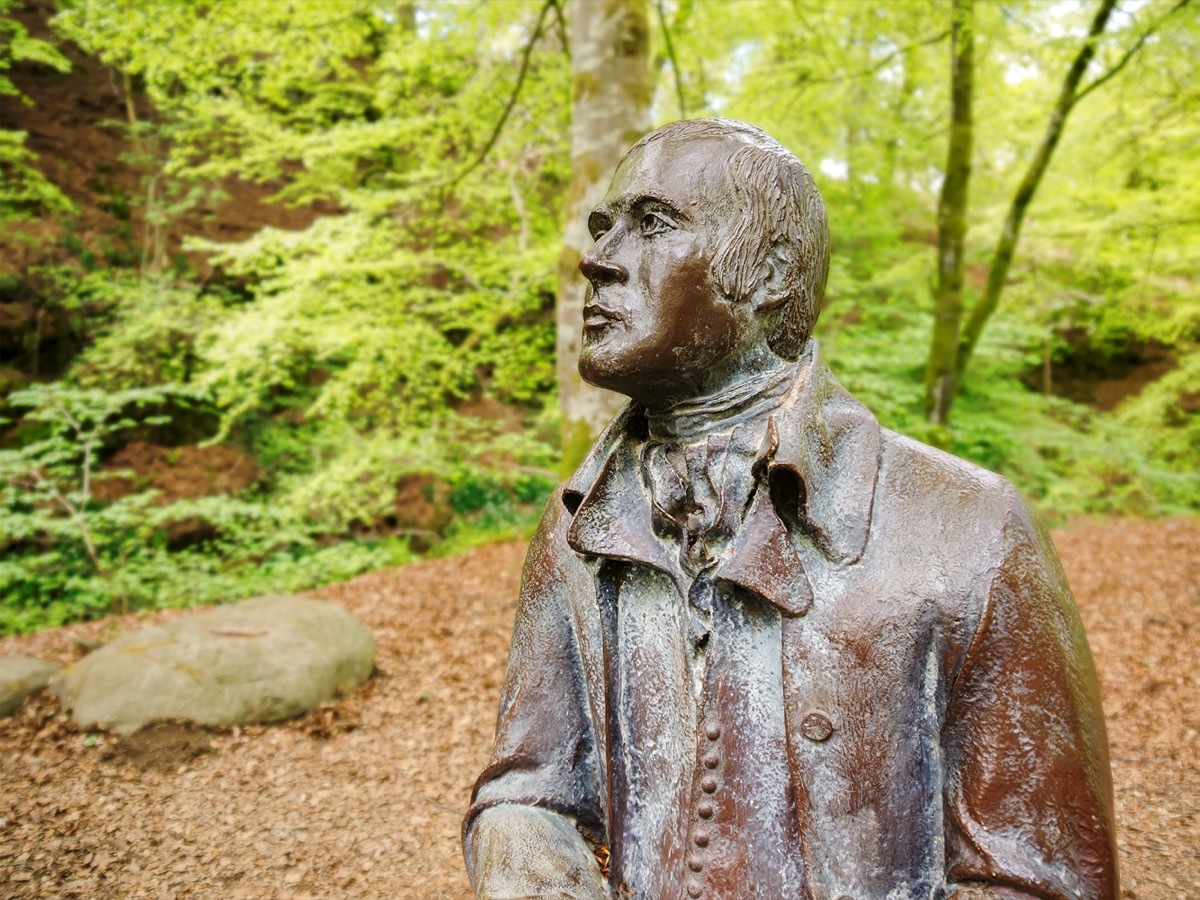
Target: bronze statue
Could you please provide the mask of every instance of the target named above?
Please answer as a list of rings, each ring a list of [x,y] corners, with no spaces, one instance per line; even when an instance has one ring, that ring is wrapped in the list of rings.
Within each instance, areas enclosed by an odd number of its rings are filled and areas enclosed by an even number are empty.
[[[579,264],[590,283],[579,371],[589,382],[631,397],[580,468],[553,496],[528,553],[492,760],[478,781],[464,827],[464,850],[473,887],[480,897],[661,898],[1116,898],[1118,889],[1110,768],[1096,676],[1073,600],[1051,543],[1005,479],[885,429],[830,376],[810,335],[823,297],[829,258],[824,204],[803,164],[762,131],[737,122],[709,119],[673,123],[643,138],[626,156],[589,226],[596,242]],[[596,860],[600,846],[611,853],[607,877]]]

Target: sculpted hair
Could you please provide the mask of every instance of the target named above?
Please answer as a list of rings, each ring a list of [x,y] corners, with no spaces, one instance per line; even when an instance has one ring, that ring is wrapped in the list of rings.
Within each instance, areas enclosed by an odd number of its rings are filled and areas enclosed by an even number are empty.
[[[824,203],[806,167],[792,153],[760,129],[731,119],[710,118],[673,122],[644,137],[634,147],[639,147],[665,138],[682,139],[724,138],[744,144],[729,158],[725,172],[738,209],[738,217],[722,237],[712,260],[712,272],[724,296],[737,302],[750,296],[766,276],[768,258],[777,247],[776,261],[784,263],[778,287],[784,299],[777,308],[768,312],[768,344],[775,353],[790,360],[798,357],[819,315],[829,271],[828,225]]]

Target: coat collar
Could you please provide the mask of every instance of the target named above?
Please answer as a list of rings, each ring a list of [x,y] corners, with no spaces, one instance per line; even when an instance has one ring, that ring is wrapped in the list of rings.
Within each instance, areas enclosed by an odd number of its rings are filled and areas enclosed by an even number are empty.
[[[810,341],[798,365],[796,379],[779,409],[770,417],[765,455],[768,491],[757,491],[729,558],[716,569],[715,577],[754,591],[793,616],[806,610],[812,596],[787,530],[789,526],[805,531],[828,559],[839,564],[852,564],[861,557],[867,540],[879,463],[880,427],[874,416],[835,381],[821,362],[815,341]],[[653,533],[649,493],[643,483],[639,457],[646,438],[645,414],[639,405],[630,402],[602,434],[586,459],[564,487],[563,502],[572,517],[567,543],[580,554],[646,563],[669,573],[679,584],[682,576],[673,552]]]

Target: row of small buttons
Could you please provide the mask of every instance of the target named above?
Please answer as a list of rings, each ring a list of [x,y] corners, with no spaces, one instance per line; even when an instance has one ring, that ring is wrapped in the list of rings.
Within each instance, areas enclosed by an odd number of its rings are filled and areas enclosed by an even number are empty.
[[[705,826],[714,816],[715,808],[712,798],[719,786],[720,755],[714,746],[704,753],[700,761],[706,771],[700,778],[699,787],[703,796],[695,807],[696,815],[702,822],[697,824],[692,834],[692,843],[702,851],[710,845],[711,837],[709,829]],[[805,714],[800,723],[800,730],[804,737],[815,742],[824,742],[832,736],[834,727],[830,717],[822,710],[812,710]],[[704,891],[703,871],[705,862],[697,852],[693,851],[689,856],[687,864],[691,874],[687,887],[688,898],[700,898]],[[704,737],[715,746],[722,734],[721,726],[715,722],[708,722],[703,728]],[[848,897],[841,896],[837,900],[852,900]]]
[[[696,804],[696,815],[704,822],[710,821],[715,813],[715,806],[711,799],[719,787],[719,778],[720,756],[715,747],[702,754],[701,764],[706,771],[701,777],[699,785],[703,798]],[[704,862],[694,850],[688,860],[688,867],[692,874],[687,887],[688,898],[698,898],[702,896],[704,887],[702,876]],[[692,843],[702,850],[709,846],[711,838],[709,829],[700,822],[692,833]],[[722,733],[720,725],[714,722],[708,722],[703,729],[704,736],[714,745],[720,740]]]

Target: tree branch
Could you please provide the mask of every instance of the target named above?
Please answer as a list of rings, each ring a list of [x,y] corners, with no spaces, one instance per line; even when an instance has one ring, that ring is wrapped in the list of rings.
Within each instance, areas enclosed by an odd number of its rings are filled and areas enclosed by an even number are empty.
[[[1190,4],[1191,0],[1180,0],[1168,12],[1150,25],[1129,50],[1106,72],[1095,79],[1076,94],[1074,102],[1078,102],[1119,73],[1139,51],[1149,37],[1154,34],[1163,23],[1177,12]]]
[[[77,527],[86,552],[96,571],[104,575],[104,569],[102,565],[86,519],[78,507],[49,480],[42,475],[41,471],[35,468],[31,472],[35,487],[46,489],[52,498],[67,514]],[[17,483],[10,479],[10,483]]]
[[[552,6],[555,12],[558,35],[563,47],[563,51],[569,63],[571,59],[571,53],[567,27],[563,11],[561,0],[550,0]]]
[[[804,86],[816,84],[827,84],[869,77],[883,69],[898,57],[908,53],[913,49],[938,43],[951,35],[951,30],[947,29],[940,32],[912,42],[889,53],[879,61],[868,68],[842,75],[820,78],[813,78],[801,79],[799,85]]]
[[[540,11],[534,28],[523,49],[521,62],[516,83],[506,105],[491,134],[477,157],[449,182],[443,195],[443,203],[463,179],[485,161],[488,155],[495,146],[510,115],[515,106],[528,71],[533,49],[541,35],[546,16],[552,7],[557,8],[556,0],[546,0]]]
[[[671,30],[666,21],[663,0],[656,0],[657,15],[664,40],[669,62],[671,66],[679,108],[680,118],[686,118],[687,114],[681,74],[671,35]]]

